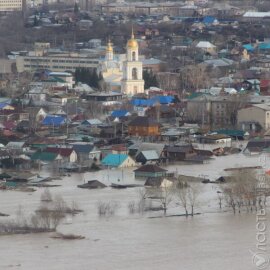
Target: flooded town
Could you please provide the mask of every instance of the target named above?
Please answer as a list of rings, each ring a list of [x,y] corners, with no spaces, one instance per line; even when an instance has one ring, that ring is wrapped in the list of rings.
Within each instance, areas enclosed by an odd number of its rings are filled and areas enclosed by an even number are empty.
[[[180,1],[57,0],[0,0],[0,265],[0,269],[45,270],[72,270],[76,269],[111,270],[159,270],[270,269],[269,213],[270,179],[270,1],[231,1],[206,0]]]

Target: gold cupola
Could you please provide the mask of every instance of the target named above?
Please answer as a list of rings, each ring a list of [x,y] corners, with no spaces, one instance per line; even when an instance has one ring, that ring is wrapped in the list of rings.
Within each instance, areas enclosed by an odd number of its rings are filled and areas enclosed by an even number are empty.
[[[138,49],[138,43],[134,36],[133,29],[132,27],[132,32],[131,37],[128,41],[127,43],[127,47],[131,49]]]
[[[110,39],[109,40],[107,44],[106,52],[113,52],[113,46]]]

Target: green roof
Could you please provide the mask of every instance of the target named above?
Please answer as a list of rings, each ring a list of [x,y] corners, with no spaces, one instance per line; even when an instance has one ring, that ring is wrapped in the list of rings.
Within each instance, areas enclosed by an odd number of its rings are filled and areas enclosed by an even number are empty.
[[[35,160],[48,161],[54,161],[56,159],[57,155],[56,153],[46,152],[38,152],[34,153],[31,157],[31,160]]]
[[[225,129],[222,129],[214,131],[218,134],[221,134],[231,136],[244,136],[245,132],[241,130],[233,130]]]
[[[40,150],[45,149],[49,147],[54,147],[58,145],[54,144],[51,144],[37,143],[33,143],[35,144],[30,144],[30,147],[35,148],[42,149]]]

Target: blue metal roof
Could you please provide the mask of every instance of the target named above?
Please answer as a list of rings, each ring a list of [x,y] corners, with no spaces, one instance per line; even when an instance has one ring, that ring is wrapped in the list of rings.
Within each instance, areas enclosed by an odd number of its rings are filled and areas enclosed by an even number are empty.
[[[121,165],[128,157],[128,155],[124,154],[109,154],[100,162],[104,165],[113,167],[117,167]]]
[[[174,97],[172,96],[158,96],[152,99],[156,100],[161,104],[169,104],[173,102],[174,101]]]
[[[154,105],[156,101],[155,101],[151,99],[134,99],[130,102],[135,106],[139,106],[150,107]]]
[[[126,116],[129,112],[126,110],[116,110],[112,112],[111,115],[113,117],[122,117]]]
[[[42,122],[43,125],[52,126],[59,126],[63,124],[64,124],[66,119],[64,117],[60,116],[51,115],[47,115]]]
[[[259,44],[258,48],[261,50],[265,50],[270,49],[270,43],[262,43],[260,44]]]
[[[254,47],[250,44],[249,44],[242,45],[244,46],[242,47],[248,51],[252,51],[250,52],[254,51]]]
[[[213,22],[217,19],[215,17],[211,16],[207,16],[203,18],[202,22],[206,24],[210,24],[215,23]]]
[[[0,109],[4,109],[6,106],[11,106],[9,104],[5,103],[0,103]]]
[[[140,106],[149,107],[154,106],[158,101],[161,104],[169,104],[173,102],[174,101],[174,97],[172,96],[157,96],[150,99],[134,99],[130,102],[135,106]]]

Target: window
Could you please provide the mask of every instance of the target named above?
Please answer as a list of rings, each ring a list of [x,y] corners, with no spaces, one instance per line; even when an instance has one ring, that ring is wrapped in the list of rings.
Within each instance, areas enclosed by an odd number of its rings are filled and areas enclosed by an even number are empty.
[[[132,52],[132,61],[136,61],[136,52]]]
[[[138,79],[137,72],[137,68],[133,68],[132,71],[132,78],[133,80],[137,80]]]

